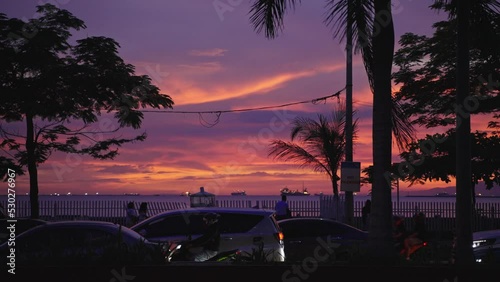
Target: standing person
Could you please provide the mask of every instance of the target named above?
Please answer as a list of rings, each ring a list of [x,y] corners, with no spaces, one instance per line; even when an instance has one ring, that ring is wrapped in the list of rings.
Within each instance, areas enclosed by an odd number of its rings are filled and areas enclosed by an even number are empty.
[[[147,211],[147,204],[146,202],[142,202],[139,208],[138,222],[140,222],[145,219],[148,218]]]
[[[127,205],[126,210],[126,221],[125,225],[128,227],[130,227],[137,223],[138,221],[138,214],[136,210],[133,202],[129,202]]]
[[[425,214],[421,212],[414,216],[414,231],[405,238],[404,243],[404,254],[407,260],[409,260],[411,254],[417,250],[426,240],[427,234],[425,223]]]
[[[286,195],[282,194],[281,196],[281,200],[277,202],[275,206],[276,216],[276,220],[279,220],[291,217],[291,212],[289,208],[289,206],[287,202],[287,198]]]
[[[362,216],[363,230],[368,230],[369,222],[369,218],[371,211],[371,200],[367,199],[369,200],[366,200],[365,204],[362,209]]]
[[[404,254],[405,250],[404,246],[404,242],[407,235],[407,233],[404,222],[404,218],[400,216],[394,216],[393,219],[393,237],[395,246],[398,251],[402,254]]]

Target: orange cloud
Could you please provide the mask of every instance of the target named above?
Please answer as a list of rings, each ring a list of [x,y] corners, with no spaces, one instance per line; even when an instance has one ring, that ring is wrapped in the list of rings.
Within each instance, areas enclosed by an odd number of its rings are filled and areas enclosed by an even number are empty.
[[[168,89],[174,89],[173,93],[176,105],[185,105],[219,101],[232,98],[243,97],[251,94],[262,93],[267,93],[273,90],[283,87],[288,83],[296,80],[321,74],[335,72],[344,68],[345,64],[341,63],[336,65],[330,65],[322,66],[308,70],[292,72],[281,73],[269,76],[265,76],[252,81],[241,81],[241,79],[235,80],[231,82],[227,82],[209,85],[198,86],[196,82],[188,76],[186,77],[184,72],[178,73],[169,80],[164,82],[161,86],[165,93],[169,93]],[[205,63],[198,65],[183,65],[183,67],[191,69],[218,70],[221,64],[211,63]],[[224,71],[230,71],[228,68]]]

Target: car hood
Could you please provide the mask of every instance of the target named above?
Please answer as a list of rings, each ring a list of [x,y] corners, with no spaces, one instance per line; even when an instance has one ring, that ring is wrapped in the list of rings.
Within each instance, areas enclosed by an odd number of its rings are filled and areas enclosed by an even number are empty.
[[[500,229],[495,229],[497,230],[490,230],[474,232],[473,235],[473,240],[481,240],[495,238],[500,238]]]

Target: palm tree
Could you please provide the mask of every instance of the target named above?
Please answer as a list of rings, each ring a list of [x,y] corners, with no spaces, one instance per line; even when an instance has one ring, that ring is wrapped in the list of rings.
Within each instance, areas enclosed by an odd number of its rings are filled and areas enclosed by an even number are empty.
[[[370,223],[370,242],[369,255],[376,258],[377,263],[395,259],[396,255],[392,241],[392,214],[391,183],[385,179],[385,173],[390,171],[392,152],[392,133],[394,132],[399,146],[414,138],[414,131],[409,122],[405,122],[405,116],[393,101],[391,87],[391,74],[394,51],[394,30],[390,0],[374,0],[370,1],[362,0],[327,0],[328,4],[326,23],[333,24],[336,28],[335,37],[340,36],[342,40],[347,33],[348,23],[355,43],[354,52],[361,52],[374,99],[373,106],[373,154],[374,176],[372,188],[372,219]],[[283,20],[285,12],[301,1],[293,0],[256,0],[251,8],[251,22],[258,33],[264,30],[267,38],[275,38],[284,27]]]
[[[318,113],[318,121],[309,118],[298,117],[292,122],[291,141],[287,142],[280,140],[272,140],[269,155],[278,160],[291,161],[299,163],[301,167],[311,167],[314,171],[325,172],[329,177],[331,181],[334,195],[338,197],[339,192],[338,183],[339,177],[337,173],[344,158],[346,141],[345,128],[346,114],[345,107],[341,106],[338,110],[334,110],[330,118]],[[353,124],[353,132],[356,132],[357,119]]]

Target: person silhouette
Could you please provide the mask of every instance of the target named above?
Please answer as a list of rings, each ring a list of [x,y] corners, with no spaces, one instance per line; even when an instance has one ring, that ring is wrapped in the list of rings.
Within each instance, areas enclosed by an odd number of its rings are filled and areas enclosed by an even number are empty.
[[[136,210],[133,202],[129,202],[127,205],[126,210],[126,220],[125,225],[128,227],[130,227],[137,223],[139,218],[138,214]]]
[[[210,212],[203,216],[204,228],[204,232],[201,236],[194,239],[186,242],[185,246],[189,253],[189,260],[200,262],[205,261],[213,257],[218,254],[220,246],[221,234],[220,227],[221,229],[220,215],[216,213]]]
[[[365,204],[362,209],[362,218],[363,230],[368,230],[369,222],[369,218],[371,211],[371,200],[367,199],[369,200],[366,200]]]
[[[276,216],[276,220],[286,219],[287,218],[291,217],[291,212],[289,208],[289,206],[287,202],[287,198],[285,194],[281,195],[281,200],[277,202],[275,206]]]
[[[138,215],[138,222],[140,222],[145,219],[148,218],[147,212],[148,212],[147,204],[146,202],[142,202],[139,208]]]
[[[426,241],[427,237],[427,232],[425,224],[425,214],[421,212],[414,216],[414,228],[413,232],[406,237],[404,241],[404,249],[403,253],[406,257],[407,260],[409,260],[411,254],[417,250]]]

